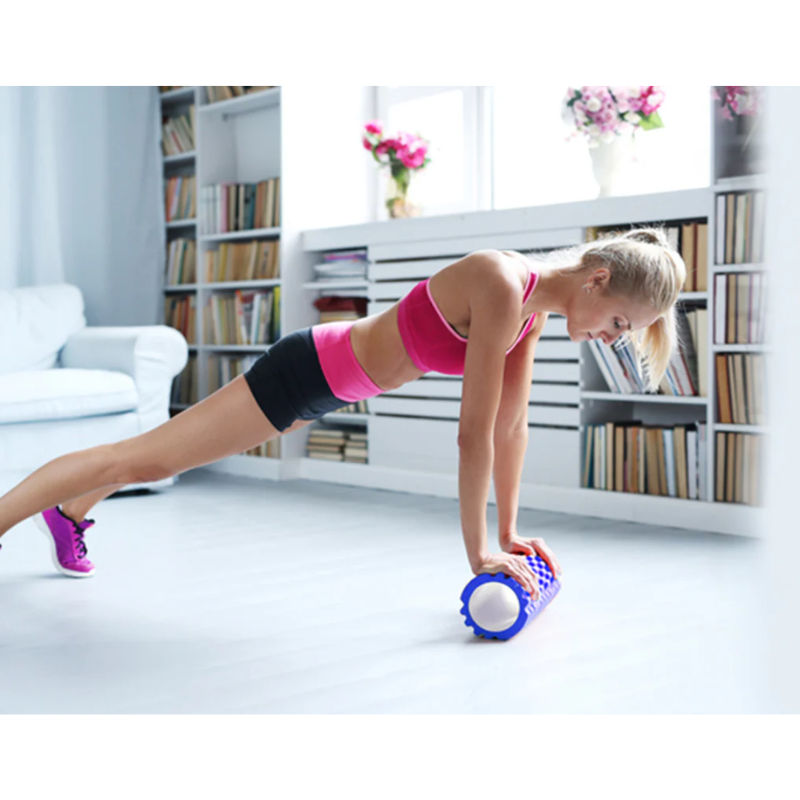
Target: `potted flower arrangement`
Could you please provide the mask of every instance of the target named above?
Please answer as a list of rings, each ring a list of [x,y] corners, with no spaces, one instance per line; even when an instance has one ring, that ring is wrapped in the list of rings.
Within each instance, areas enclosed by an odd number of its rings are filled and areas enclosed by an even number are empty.
[[[430,143],[418,136],[400,131],[396,136],[384,138],[382,125],[378,120],[366,123],[362,141],[364,148],[372,152],[373,157],[379,165],[389,167],[389,177],[387,188],[386,207],[391,218],[419,216],[420,212],[419,206],[410,202],[408,196],[412,173],[426,167],[431,160],[428,153]]]
[[[724,178],[750,174],[764,171],[762,160],[763,153],[761,147],[759,122],[763,106],[763,97],[761,87],[753,86],[716,86],[711,89],[712,98],[720,103],[715,121],[716,152],[718,161],[717,178]]]
[[[562,118],[573,130],[567,139],[573,139],[582,135],[586,139],[592,160],[593,170],[600,187],[599,197],[615,194],[624,186],[628,168],[635,159],[633,149],[636,129],[649,130],[665,127],[659,113],[666,94],[661,86],[584,86],[579,88],[569,87],[562,103]]]

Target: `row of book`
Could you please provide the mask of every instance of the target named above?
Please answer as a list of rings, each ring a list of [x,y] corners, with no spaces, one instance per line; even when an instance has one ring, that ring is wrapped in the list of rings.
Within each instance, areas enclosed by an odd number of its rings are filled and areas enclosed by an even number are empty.
[[[195,176],[176,176],[168,179],[165,184],[165,208],[167,221],[195,219],[196,215],[196,203]]]
[[[165,297],[164,323],[174,328],[183,334],[188,344],[196,344],[196,295],[171,296]]]
[[[715,500],[719,502],[740,503],[759,506],[763,504],[763,484],[761,472],[763,468],[763,453],[764,441],[762,436],[735,432],[716,431],[715,489]]]
[[[206,186],[201,189],[200,202],[202,229],[207,234],[215,234],[278,227],[280,226],[280,178],[276,177],[256,183],[225,183]]]
[[[367,434],[364,432],[332,428],[319,426],[312,429],[307,440],[307,454],[310,458],[366,464],[368,460],[367,439]]]
[[[322,285],[326,283],[334,283],[343,279],[366,280],[367,276],[368,261],[366,250],[361,249],[352,251],[338,251],[324,254],[322,263],[313,266],[315,282]]]
[[[764,354],[716,353],[715,359],[717,382],[717,401],[719,422],[725,424],[766,425],[765,390],[766,366]]]
[[[681,223],[681,231],[679,251],[686,267],[686,281],[683,288],[683,292],[708,292],[708,224],[704,222]]]
[[[245,455],[255,456],[259,457],[280,458],[281,456],[281,438],[276,438],[265,442],[264,442],[252,449],[245,451]]]
[[[195,127],[195,109],[193,104],[185,113],[175,113],[171,115],[162,117],[162,151],[165,156],[171,156],[193,151],[195,147],[194,131]]]
[[[361,400],[356,402],[335,410],[329,413],[342,415],[353,414],[364,414],[369,413],[368,404],[367,400]]]
[[[708,499],[706,472],[707,467],[706,424],[701,422],[673,426],[645,425],[639,420],[622,423],[609,422],[586,425],[582,432],[582,467],[581,486],[586,488],[704,500]]]
[[[718,194],[716,200],[716,232],[715,257],[716,263],[721,265],[764,262],[764,233],[765,193],[761,191],[747,191]]]
[[[179,405],[190,405],[199,402],[198,387],[198,361],[196,353],[190,353],[188,359],[187,364],[181,372],[173,380],[170,403],[174,406]]]
[[[694,221],[690,222],[668,225],[664,224],[663,228],[671,247],[680,253],[686,266],[687,274],[683,292],[708,292],[708,222]],[[624,232],[629,229],[621,229],[616,226],[590,226],[585,231],[586,242],[595,241],[607,234]]]
[[[279,250],[280,246],[278,241],[253,241],[242,243],[221,243],[217,249],[210,249],[205,252],[206,281],[214,282],[279,279]]]
[[[367,315],[367,299],[362,297],[334,296],[323,296],[316,299],[313,303],[314,307],[319,311],[320,323],[362,319]]]
[[[226,385],[238,376],[249,370],[261,354],[210,354],[207,363],[207,390],[209,395]]]
[[[194,239],[176,238],[168,243],[167,250],[166,285],[171,286],[196,283],[196,243]]]
[[[672,355],[665,375],[657,393],[675,396],[707,396],[707,310],[702,308],[687,309],[677,306],[675,310],[679,337],[679,343]],[[597,339],[591,339],[587,342],[610,391],[619,394],[645,394],[645,377],[636,366],[633,345],[623,336],[612,347]]]
[[[251,345],[270,344],[280,338],[280,286],[269,289],[256,291],[236,290],[231,294],[215,294],[210,297],[204,317],[205,321],[205,340],[211,344],[220,345]]]
[[[275,86],[206,86],[207,98],[208,102],[212,103],[234,98],[273,88]]]
[[[714,343],[730,344],[763,343],[767,335],[765,327],[767,321],[766,306],[767,293],[765,273],[719,273],[715,275],[715,316]]]

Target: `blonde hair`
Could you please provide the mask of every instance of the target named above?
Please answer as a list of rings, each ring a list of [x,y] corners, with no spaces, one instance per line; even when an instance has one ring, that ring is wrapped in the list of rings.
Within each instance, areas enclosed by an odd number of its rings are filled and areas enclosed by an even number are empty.
[[[530,253],[531,257],[553,266],[563,274],[590,272],[602,266],[607,267],[611,273],[606,292],[607,296],[624,297],[634,303],[651,307],[659,316],[650,326],[640,331],[626,331],[623,335],[631,344],[639,372],[645,377],[647,390],[655,392],[662,382],[672,356],[679,343],[675,306],[686,280],[686,266],[681,256],[670,244],[664,228],[659,225],[603,235],[595,241],[542,254]]]

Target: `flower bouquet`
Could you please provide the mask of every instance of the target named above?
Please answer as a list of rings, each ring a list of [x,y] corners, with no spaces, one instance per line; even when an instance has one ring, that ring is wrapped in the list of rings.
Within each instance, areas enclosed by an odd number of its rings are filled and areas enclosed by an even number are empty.
[[[658,111],[665,99],[663,88],[656,86],[584,86],[577,88],[569,87],[562,106],[562,117],[566,123],[576,129],[566,138],[571,139],[584,134],[590,148],[614,142],[616,138],[630,132],[634,134],[637,128],[648,130],[664,127]]]
[[[417,216],[421,213],[419,207],[409,202],[408,195],[412,172],[423,169],[431,160],[428,155],[429,143],[420,137],[400,131],[395,137],[384,138],[382,125],[378,120],[367,122],[362,140],[364,148],[372,152],[373,157],[379,165],[389,167],[390,175],[387,190],[386,206],[390,217],[395,218]]]
[[[567,141],[583,135],[587,141],[594,174],[599,186],[599,197],[629,193],[631,189],[631,166],[636,160],[634,152],[634,136],[637,129],[650,130],[665,127],[658,112],[665,98],[663,88],[655,86],[584,86],[579,88],[569,87],[562,101],[562,119],[573,129]]]

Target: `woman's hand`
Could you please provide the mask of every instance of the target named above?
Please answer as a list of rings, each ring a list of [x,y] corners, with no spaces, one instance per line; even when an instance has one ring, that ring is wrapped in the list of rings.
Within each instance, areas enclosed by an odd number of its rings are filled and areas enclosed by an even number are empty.
[[[473,570],[475,575],[483,573],[494,574],[503,573],[517,581],[531,596],[535,600],[539,600],[539,587],[538,578],[523,555],[508,554],[487,554]]]
[[[538,554],[549,566],[554,577],[560,578],[562,574],[562,570],[560,564],[554,554],[545,543],[544,539],[540,538],[536,538],[528,539],[519,537],[515,531],[511,535],[500,536],[500,544],[502,549],[509,553],[528,555]]]

